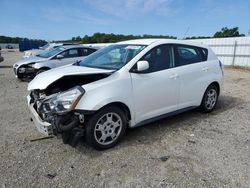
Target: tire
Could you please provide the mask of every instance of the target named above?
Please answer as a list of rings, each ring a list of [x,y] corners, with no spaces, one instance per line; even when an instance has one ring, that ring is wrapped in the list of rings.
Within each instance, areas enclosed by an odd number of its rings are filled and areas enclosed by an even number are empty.
[[[218,92],[218,87],[217,87],[214,85],[210,85],[206,90],[205,92],[201,103],[200,108],[202,112],[207,113],[212,112],[215,108],[218,101],[219,91]]]
[[[123,110],[115,106],[108,106],[103,108],[93,115],[88,118],[86,122],[86,127],[85,136],[87,144],[93,147],[98,150],[101,150],[110,148],[116,145],[122,138],[125,132],[127,125],[127,119]]]

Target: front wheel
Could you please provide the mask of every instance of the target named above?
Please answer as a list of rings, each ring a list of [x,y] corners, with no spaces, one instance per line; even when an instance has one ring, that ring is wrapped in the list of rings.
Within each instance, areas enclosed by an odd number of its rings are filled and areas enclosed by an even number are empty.
[[[203,112],[207,113],[213,111],[215,109],[218,99],[218,88],[214,85],[210,85],[206,90],[203,97],[202,102],[200,106],[200,108]]]
[[[119,108],[115,106],[107,106],[100,110],[88,119],[86,123],[86,140],[89,145],[99,150],[103,149],[107,149],[112,147],[118,143],[120,141],[124,134],[126,129],[127,123],[126,117],[124,111]]]

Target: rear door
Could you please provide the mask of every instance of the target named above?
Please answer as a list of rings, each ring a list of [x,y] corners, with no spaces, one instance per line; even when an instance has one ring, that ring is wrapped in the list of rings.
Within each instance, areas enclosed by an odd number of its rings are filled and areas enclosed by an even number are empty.
[[[178,109],[182,109],[188,107],[196,106],[200,105],[201,98],[203,97],[204,92],[204,88],[207,82],[208,71],[207,56],[207,50],[202,48],[193,46],[176,44],[175,46],[175,50],[176,62],[178,67],[178,73],[180,80],[180,91],[179,104]]]
[[[156,47],[151,50],[140,59],[145,60],[149,62],[149,69],[144,72],[136,73],[133,72],[136,66],[131,70],[131,76],[133,89],[133,93],[135,109],[135,119],[136,123],[165,114],[169,112],[175,111],[177,109],[179,92],[179,81],[178,76],[176,73],[176,69],[174,66],[174,53],[172,45],[161,45]]]

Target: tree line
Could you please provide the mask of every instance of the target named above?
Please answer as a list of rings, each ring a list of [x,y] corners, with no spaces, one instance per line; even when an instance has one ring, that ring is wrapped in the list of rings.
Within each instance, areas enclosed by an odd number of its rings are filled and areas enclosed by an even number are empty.
[[[176,36],[162,35],[121,35],[110,34],[100,33],[96,33],[91,36],[85,35],[85,36],[81,38],[80,36],[74,37],[73,36],[71,40],[72,42],[91,43],[106,43],[110,42],[110,43],[127,40],[136,39],[155,38],[160,38],[177,39],[177,37]],[[218,31],[212,36],[197,36],[187,37],[184,39],[198,39],[217,38],[236,37],[245,36],[244,34],[240,34],[239,29],[238,27],[230,28],[224,27],[219,31]]]
[[[32,39],[17,37],[16,37],[0,36],[0,43],[11,43],[18,44],[24,41],[34,42],[39,43],[44,43],[47,41],[38,39]]]
[[[208,36],[198,36],[188,37],[185,39],[200,39],[215,38],[220,38],[235,37],[241,37],[246,35],[239,32],[239,28],[237,27],[231,28],[223,27],[221,30],[216,32],[212,37]]]
[[[178,38],[174,36],[164,35],[147,35],[149,34],[141,35],[129,35],[115,34],[111,33],[111,34],[100,33],[96,33],[91,36],[85,35],[85,36],[81,38],[80,36],[74,37],[72,37],[71,41],[75,42],[90,43],[112,43],[120,41],[136,39],[154,38],[165,38],[172,39],[176,39]]]
[[[86,35],[82,37],[79,36],[73,37],[69,40],[62,41],[60,42],[65,42],[84,43],[112,43],[120,41],[136,39],[155,38],[160,38],[177,39],[177,37],[176,36],[162,35],[150,35],[146,34],[142,35],[128,35],[116,34],[110,33],[112,34],[100,33],[96,33],[91,36]],[[236,37],[244,36],[246,35],[240,33],[238,27],[231,28],[223,27],[220,31],[214,32],[216,33],[212,36],[197,36],[187,37],[184,39],[200,39],[213,38],[217,38]],[[41,42],[45,42],[45,40],[29,39],[25,38],[15,37],[0,36],[0,43],[19,43],[22,41],[27,40]],[[55,42],[59,42],[60,41],[53,41]]]

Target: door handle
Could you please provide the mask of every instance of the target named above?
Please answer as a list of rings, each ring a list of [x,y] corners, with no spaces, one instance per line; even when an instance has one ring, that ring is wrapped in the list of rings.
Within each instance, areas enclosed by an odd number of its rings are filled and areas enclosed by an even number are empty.
[[[202,71],[207,72],[209,68],[208,67],[204,67],[203,66]]]
[[[178,74],[173,74],[168,77],[171,79],[177,79],[178,78]]]

